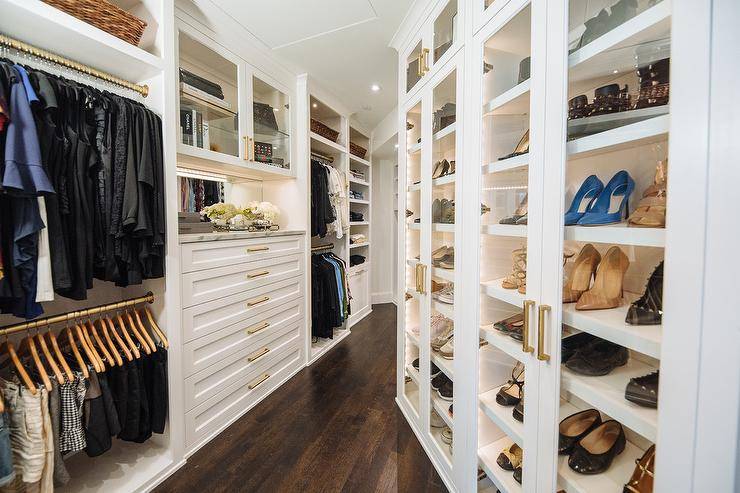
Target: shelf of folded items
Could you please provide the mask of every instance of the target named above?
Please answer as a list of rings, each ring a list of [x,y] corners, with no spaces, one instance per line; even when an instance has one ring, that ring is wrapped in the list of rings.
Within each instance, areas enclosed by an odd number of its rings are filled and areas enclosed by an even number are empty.
[[[349,177],[349,182],[355,184],[368,187],[370,186],[370,183],[364,180],[357,178],[350,174]]]
[[[350,249],[358,248],[363,247],[370,246],[370,242],[366,241],[365,242],[355,243],[350,244]]]
[[[363,165],[369,167],[371,166],[371,162],[367,160],[354,155],[354,154],[349,153],[349,158],[351,162],[355,162]]]
[[[523,441],[524,433],[524,424],[515,419],[512,414],[514,406],[502,406],[496,402],[496,395],[501,387],[497,387],[479,395],[479,407],[485,414],[491,420],[514,442],[524,449]]]
[[[657,440],[657,409],[640,406],[625,399],[625,390],[630,379],[646,375],[658,369],[631,356],[626,365],[614,369],[608,375],[600,376],[588,376],[579,374],[562,365],[561,372],[561,391],[569,393],[575,396],[619,422],[636,433],[653,442]]]
[[[504,470],[498,465],[496,460],[501,451],[510,446],[514,442],[507,436],[505,436],[493,442],[478,449],[478,454],[479,464],[496,486],[501,493],[522,493],[522,486],[513,477],[513,472]]]
[[[615,73],[623,73],[635,70],[635,48],[654,42],[661,42],[669,40],[671,28],[671,0],[664,0],[647,9],[569,55],[568,59],[570,83],[603,78],[613,78]]]
[[[617,455],[608,470],[600,474],[590,475],[581,474],[574,471],[568,465],[568,456],[562,455],[558,457],[558,488],[564,489],[569,493],[617,492],[621,492],[635,469],[635,461],[643,455],[645,451],[628,440],[625,449],[621,454]],[[566,401],[561,401],[560,412],[560,419],[563,419],[581,410]]]

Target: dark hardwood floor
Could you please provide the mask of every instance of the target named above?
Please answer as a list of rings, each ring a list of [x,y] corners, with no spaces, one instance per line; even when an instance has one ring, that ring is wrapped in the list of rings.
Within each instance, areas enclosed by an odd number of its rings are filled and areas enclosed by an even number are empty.
[[[418,492],[447,492],[445,487],[395,403],[396,339],[396,310],[393,304],[375,305],[372,314],[352,329],[352,334],[315,364],[302,371],[190,458],[186,465],[155,490],[159,492]]]

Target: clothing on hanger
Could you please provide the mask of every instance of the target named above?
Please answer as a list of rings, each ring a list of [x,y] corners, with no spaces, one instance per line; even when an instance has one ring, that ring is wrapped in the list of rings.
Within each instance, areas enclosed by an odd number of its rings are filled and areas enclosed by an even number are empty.
[[[333,338],[333,329],[343,325],[351,313],[351,295],[349,287],[346,265],[343,260],[331,253],[313,254],[311,261],[312,273],[312,336],[326,338]]]

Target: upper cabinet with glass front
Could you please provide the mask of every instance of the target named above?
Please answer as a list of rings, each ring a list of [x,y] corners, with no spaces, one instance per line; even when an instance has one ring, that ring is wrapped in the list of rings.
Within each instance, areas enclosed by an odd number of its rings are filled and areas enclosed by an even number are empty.
[[[294,176],[291,166],[291,109],[289,91],[262,74],[257,75],[257,70],[232,52],[190,27],[182,24],[178,33],[179,73],[179,93],[180,99],[178,153],[180,162],[192,168],[238,176],[267,179]]]
[[[423,82],[431,79],[431,75],[457,52],[462,45],[462,37],[457,26],[462,26],[458,4],[458,0],[443,0],[438,2],[431,14],[418,31],[416,36],[408,45],[405,56],[401,57],[400,73],[405,75],[405,92],[409,98],[416,93]]]

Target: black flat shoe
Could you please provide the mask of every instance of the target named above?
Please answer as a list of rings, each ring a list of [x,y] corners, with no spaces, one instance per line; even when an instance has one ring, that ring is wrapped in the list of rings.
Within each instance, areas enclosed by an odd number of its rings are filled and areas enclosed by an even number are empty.
[[[592,430],[601,425],[602,421],[599,411],[593,409],[589,409],[571,415],[563,419],[559,425],[559,434],[558,455],[569,455],[578,441],[582,438],[589,434]]]
[[[648,281],[643,295],[631,304],[626,315],[625,322],[632,325],[658,325],[662,323],[662,304],[663,282],[663,261],[655,268]]]
[[[602,473],[608,469],[616,456],[622,452],[626,445],[626,438],[621,424],[613,419],[601,424],[582,439],[575,445],[568,461],[569,467],[576,472],[589,475]]]
[[[659,370],[647,375],[631,379],[626,387],[625,394],[625,399],[629,401],[644,407],[657,408],[658,398]]]
[[[512,417],[518,421],[523,423],[524,419],[524,409],[523,402],[524,404],[523,398],[514,408],[512,412]]]
[[[567,368],[577,373],[589,376],[601,376],[609,374],[614,368],[625,365],[629,358],[628,350],[624,347],[602,339],[598,339],[578,350],[565,364]]]
[[[598,337],[586,332],[580,332],[580,333],[572,335],[562,339],[561,346],[561,362],[564,363],[574,355],[577,350],[593,342]]]
[[[496,401],[499,405],[506,406],[514,406],[520,402],[522,398],[522,392],[523,382],[509,381],[508,384],[500,388],[496,396]]]
[[[448,379],[437,391],[437,393],[443,400],[448,401],[453,401],[453,382]]]
[[[513,473],[513,477],[515,481],[517,481],[520,485],[522,482],[522,467],[520,466],[515,469]]]
[[[440,389],[449,379],[444,373],[441,373],[435,377],[431,380],[431,388],[436,391]]]

